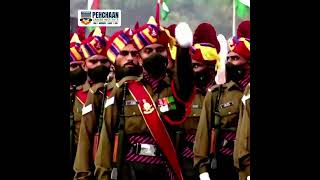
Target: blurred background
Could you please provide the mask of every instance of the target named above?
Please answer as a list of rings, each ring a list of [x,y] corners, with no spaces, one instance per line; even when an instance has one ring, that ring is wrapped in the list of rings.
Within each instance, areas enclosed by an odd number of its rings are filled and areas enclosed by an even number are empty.
[[[161,0],[161,25],[166,27],[172,24],[183,21],[188,23],[193,31],[200,23],[205,22],[211,23],[215,28],[218,34],[222,34],[227,38],[232,36],[233,18],[233,13],[235,16],[235,27],[237,27],[240,22],[244,20],[250,20],[250,9],[248,6],[249,0]],[[147,22],[148,19],[151,15],[155,17],[156,7],[157,0],[89,0],[92,9],[120,9],[122,18],[122,27],[107,27],[107,35],[110,35],[121,28],[122,29],[126,27],[134,28],[135,23],[138,21],[140,26]],[[77,26],[77,15],[78,9],[88,9],[88,0],[70,0],[70,31],[75,33]],[[88,28],[88,32],[93,28]],[[233,6],[236,9],[233,11]]]

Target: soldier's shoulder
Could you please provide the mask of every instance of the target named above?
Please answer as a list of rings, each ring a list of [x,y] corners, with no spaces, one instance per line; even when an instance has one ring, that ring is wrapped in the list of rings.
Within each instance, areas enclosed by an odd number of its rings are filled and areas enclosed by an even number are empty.
[[[250,99],[250,84],[248,84],[245,89],[244,93],[243,94],[242,101],[244,104],[246,100]]]
[[[104,83],[95,83],[97,84],[93,84],[89,90],[90,93],[92,94],[96,94],[100,88],[101,89],[104,85]]]
[[[122,86],[125,82],[134,80],[137,81],[141,81],[143,77],[141,76],[127,76],[123,78],[116,83],[115,82],[115,86],[119,87],[118,88]]]
[[[209,87],[208,88],[208,92],[212,92],[218,90],[221,85],[215,84]]]
[[[108,90],[112,90],[115,86],[116,88],[116,79],[114,78],[109,82],[108,81],[107,86]]]
[[[237,85],[234,81],[230,80],[230,81],[224,84],[223,86],[225,87],[226,91],[233,92],[241,93],[242,94],[243,92],[239,85]]]
[[[87,81],[81,86],[81,90],[87,93],[89,91],[90,87],[90,83]]]

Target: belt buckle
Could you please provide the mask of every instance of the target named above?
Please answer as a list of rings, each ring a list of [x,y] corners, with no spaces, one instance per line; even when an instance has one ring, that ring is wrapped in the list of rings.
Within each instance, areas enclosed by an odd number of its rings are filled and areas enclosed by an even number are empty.
[[[140,150],[139,155],[150,156],[156,156],[156,149],[154,145],[150,144],[140,144]]]

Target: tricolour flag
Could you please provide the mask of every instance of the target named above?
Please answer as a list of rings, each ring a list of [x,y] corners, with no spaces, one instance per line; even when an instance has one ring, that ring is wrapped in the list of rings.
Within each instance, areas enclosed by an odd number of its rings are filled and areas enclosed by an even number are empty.
[[[236,12],[237,16],[243,19],[244,18],[246,18],[249,13],[250,9],[250,0],[236,0]]]
[[[162,0],[161,7],[161,18],[162,20],[166,20],[168,16],[168,15],[170,12],[170,11],[167,4],[169,3],[169,0]]]

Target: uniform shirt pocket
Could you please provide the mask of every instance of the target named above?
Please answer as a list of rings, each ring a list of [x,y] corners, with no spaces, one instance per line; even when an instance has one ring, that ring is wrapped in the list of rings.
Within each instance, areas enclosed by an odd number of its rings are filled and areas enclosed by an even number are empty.
[[[239,104],[232,101],[230,101],[219,105],[219,109],[221,117],[221,126],[222,128],[237,127],[239,116]]]
[[[141,133],[146,131],[147,129],[146,125],[138,107],[138,105],[126,105],[125,108],[125,129],[127,133]]]

